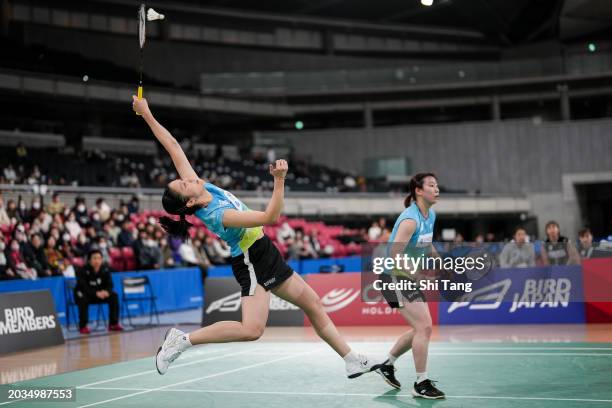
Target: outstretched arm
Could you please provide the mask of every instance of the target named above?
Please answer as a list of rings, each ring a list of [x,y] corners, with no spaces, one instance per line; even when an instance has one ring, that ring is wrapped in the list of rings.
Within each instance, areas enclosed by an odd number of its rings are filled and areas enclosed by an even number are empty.
[[[288,170],[288,163],[284,160],[277,160],[275,165],[270,164],[270,173],[274,178],[274,188],[272,196],[265,211],[245,211],[229,210],[225,211],[223,218],[223,223],[225,227],[239,227],[246,228],[273,224],[277,223],[283,208],[284,196],[284,182],[286,174]]]
[[[177,140],[173,137],[171,133],[166,129],[155,119],[148,106],[147,100],[143,98],[140,99],[133,95],[133,108],[135,112],[141,115],[152,131],[157,139],[169,154],[181,179],[188,180],[196,180],[198,177]]]

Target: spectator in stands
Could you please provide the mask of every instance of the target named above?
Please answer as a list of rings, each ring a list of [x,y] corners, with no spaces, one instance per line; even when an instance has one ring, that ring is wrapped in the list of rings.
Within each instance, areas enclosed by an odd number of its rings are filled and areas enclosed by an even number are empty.
[[[382,231],[381,227],[378,222],[374,221],[371,225],[369,229],[367,234],[368,236],[368,241],[376,241],[380,236]]]
[[[11,220],[4,206],[4,200],[2,196],[0,194],[0,226],[9,225],[11,225]]]
[[[580,262],[579,254],[573,244],[565,237],[560,234],[560,225],[555,221],[550,221],[545,225],[545,230],[547,238],[542,248],[542,257],[545,265],[560,265],[579,264]]]
[[[322,247],[318,238],[318,230],[314,229],[311,229],[309,234],[308,235],[309,240],[311,245],[313,249],[317,255],[317,257],[322,257],[326,255]]]
[[[104,264],[110,265],[111,259],[109,251],[109,246],[106,237],[102,236],[96,236],[92,241],[91,250],[98,250],[102,255]]]
[[[70,213],[67,220],[64,224],[64,226],[71,239],[77,239],[81,233],[82,230],[80,225],[77,221],[77,218],[75,213],[74,212],[70,212]]]
[[[30,228],[30,233],[41,233],[46,235],[49,231],[53,219],[45,210],[41,210],[36,218],[34,219]]]
[[[100,221],[103,223],[107,221],[110,217],[111,213],[111,208],[106,202],[104,198],[97,198],[96,203],[95,207],[91,210],[98,213],[100,218]]]
[[[17,175],[14,168],[13,168],[12,164],[10,164],[4,169],[3,173],[5,179],[8,184],[14,184],[17,180]]]
[[[33,234],[30,238],[30,242],[23,251],[24,259],[29,266],[35,269],[38,277],[40,278],[52,276],[53,274],[45,254],[42,238],[39,234]]]
[[[134,242],[134,238],[133,234],[131,230],[131,224],[129,219],[125,219],[121,225],[121,229],[119,234],[117,238],[117,246],[122,247],[132,246]]]
[[[121,231],[121,228],[117,227],[113,218],[111,218],[105,222],[103,226],[103,232],[108,238],[112,246],[117,246],[118,237]]]
[[[9,267],[7,257],[7,252],[6,245],[4,241],[3,237],[0,236],[0,280],[8,280],[19,279],[19,275],[18,277],[13,270]]]
[[[21,196],[19,196],[18,199],[17,207],[18,219],[20,222],[29,222],[27,221],[28,215],[28,211],[26,202],[23,200]]]
[[[113,284],[111,274],[107,266],[104,265],[102,255],[99,251],[93,250],[87,256],[87,265],[83,268],[78,270],[76,274],[77,278],[77,282],[74,293],[74,297],[79,309],[79,326],[81,335],[91,333],[87,326],[89,315],[89,304],[102,303],[108,303],[109,307],[109,331],[122,331],[123,329],[119,323],[119,302],[117,293],[113,291]]]
[[[85,201],[85,199],[81,197],[77,197],[75,200],[75,204],[73,208],[72,207],[72,212],[75,214],[76,220],[81,227],[85,226],[90,222]]]
[[[74,277],[75,275],[74,267],[70,264],[69,260],[65,256],[65,255],[58,247],[56,238],[51,234],[47,240],[46,245],[44,250],[49,266],[52,271],[53,275],[62,275],[66,277]]]
[[[91,244],[90,240],[84,231],[82,231],[77,238],[76,243],[72,246],[74,253],[77,257],[84,257],[90,252],[91,248]]]
[[[223,264],[226,264],[230,262],[231,256],[231,252],[229,247],[226,242],[220,239],[213,239],[212,244],[214,252],[222,259]]]
[[[53,193],[51,202],[47,207],[47,211],[51,216],[55,216],[57,214],[63,214],[63,213],[65,209],[65,204],[60,200],[59,195],[58,193]]]
[[[207,276],[208,269],[210,265],[210,262],[205,252],[202,248],[202,243],[198,240],[192,241],[191,239],[187,239],[180,247],[179,251],[184,263],[188,266],[197,266],[200,270],[203,284]]]
[[[579,240],[578,251],[581,259],[587,259],[591,258],[594,249],[593,244],[593,236],[589,228],[585,228],[579,231]]]
[[[23,221],[27,223],[32,223],[33,221],[38,215],[42,210],[42,206],[41,204],[40,197],[34,197],[31,203],[31,207],[25,212],[25,216],[23,217]]]
[[[308,259],[317,258],[318,256],[311,243],[309,237],[304,235],[302,230],[298,230],[296,233],[296,241],[298,242],[299,254],[300,259]]]
[[[139,200],[137,195],[133,195],[130,201],[127,205],[127,209],[129,214],[135,214],[139,212]]]
[[[505,245],[499,257],[500,265],[503,268],[516,268],[531,267],[535,266],[535,252],[533,244],[527,242],[527,234],[525,229],[519,226],[515,231],[512,241]]]
[[[20,222],[22,221],[19,213],[17,204],[13,199],[9,199],[7,202],[7,206],[6,211],[9,218],[10,220],[11,218],[11,223],[15,223]]]
[[[160,251],[162,255],[162,268],[168,267],[171,268],[175,266],[175,264],[173,252],[169,245],[166,237],[164,237],[159,240],[160,245]]]
[[[287,242],[289,241],[293,241],[295,238],[295,231],[287,222],[283,222],[283,223],[277,233],[277,240],[282,244],[289,246],[291,242]]]
[[[157,269],[160,267],[161,251],[154,241],[150,238],[148,234],[144,229],[139,232],[138,239],[133,244],[132,248],[133,248],[138,268],[142,270]]]
[[[37,275],[35,270],[27,265],[24,259],[19,241],[14,238],[10,241],[10,245],[7,251],[6,255],[8,268],[10,269],[23,279],[33,280],[37,280]]]
[[[204,248],[211,263],[215,265],[221,265],[226,263],[224,258],[216,252],[214,244],[215,240],[212,236],[207,236],[205,239],[205,244]]]

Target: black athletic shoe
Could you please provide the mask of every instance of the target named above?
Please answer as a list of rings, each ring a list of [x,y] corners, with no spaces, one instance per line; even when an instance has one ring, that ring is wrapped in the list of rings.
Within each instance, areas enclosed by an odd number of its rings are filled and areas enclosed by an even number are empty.
[[[445,399],[445,394],[434,386],[435,381],[427,379],[417,384],[415,381],[412,393],[413,397],[419,397],[427,399]]]
[[[396,389],[401,389],[401,384],[395,376],[396,369],[393,364],[390,364],[388,359],[375,371],[381,375],[386,382],[391,386]]]

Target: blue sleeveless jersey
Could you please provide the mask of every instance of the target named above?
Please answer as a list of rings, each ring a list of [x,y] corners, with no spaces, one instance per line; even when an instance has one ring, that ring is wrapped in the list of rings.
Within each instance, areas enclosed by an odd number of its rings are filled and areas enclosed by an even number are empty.
[[[415,231],[409,241],[406,245],[403,252],[407,255],[416,258],[424,255],[429,251],[433,238],[433,232],[436,216],[434,211],[430,207],[427,219],[423,216],[415,202],[411,202],[413,203],[403,211],[397,219],[395,223],[387,245],[387,257],[390,254],[397,232],[402,221],[409,219],[414,220],[416,224]],[[404,271],[394,270],[384,272],[394,275],[402,276],[407,276]]]
[[[411,247],[416,247],[420,244],[425,243],[431,243],[433,239],[433,233],[436,216],[434,210],[430,208],[428,213],[428,217],[426,218],[422,215],[414,200],[411,205],[404,210],[397,219],[395,223],[390,237],[388,242],[390,243],[394,242],[397,232],[402,221],[409,219],[416,221],[416,228],[408,244]]]
[[[223,222],[223,217],[225,210],[230,209],[241,211],[251,211],[248,207],[231,193],[212,184],[205,182],[204,187],[212,196],[212,200],[208,205],[197,210],[194,214],[207,225],[205,226],[230,246],[232,256],[238,256],[244,253],[263,233],[263,227],[244,228],[224,227]]]

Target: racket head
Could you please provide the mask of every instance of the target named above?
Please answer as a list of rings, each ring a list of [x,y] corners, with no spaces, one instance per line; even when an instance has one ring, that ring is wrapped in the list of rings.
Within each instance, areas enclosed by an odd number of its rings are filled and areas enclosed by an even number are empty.
[[[138,26],[139,42],[141,50],[144,46],[146,38],[146,8],[144,3],[139,6],[138,13]]]

